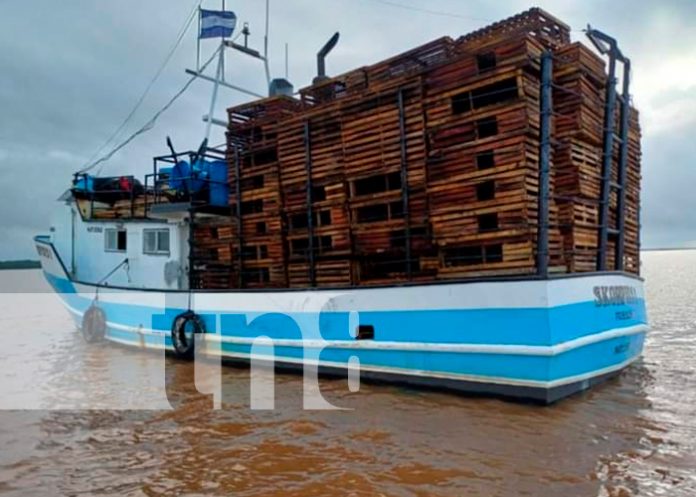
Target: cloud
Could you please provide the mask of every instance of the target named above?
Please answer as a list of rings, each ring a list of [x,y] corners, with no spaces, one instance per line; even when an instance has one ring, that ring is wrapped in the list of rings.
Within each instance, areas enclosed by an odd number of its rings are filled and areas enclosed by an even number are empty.
[[[0,20],[0,107],[3,113],[0,128],[0,255],[33,256],[29,233],[46,231],[56,198],[67,188],[73,172],[96,151],[128,114],[172,46],[194,2],[124,0],[109,2],[34,0],[30,2],[5,2]],[[633,91],[644,124],[644,230],[646,240],[659,239],[674,244],[695,238],[696,217],[683,214],[696,210],[690,185],[695,185],[693,131],[696,123],[696,32],[693,28],[696,2],[675,0],[655,3],[620,0],[609,3],[599,0],[539,0],[539,4],[571,25],[578,40],[587,22],[616,36],[634,66]],[[290,78],[297,89],[309,84],[316,71],[316,52],[336,29],[343,37],[326,62],[330,75],[375,62],[444,35],[458,36],[486,24],[480,18],[499,19],[529,8],[526,0],[504,2],[439,0],[397,0],[402,3],[436,11],[452,11],[464,17],[435,16],[403,9],[370,0],[272,0],[270,55],[272,75],[284,75],[284,43],[290,46]],[[194,83],[151,132],[140,137],[106,164],[102,174],[145,173],[151,169],[151,156],[166,152],[165,137],[170,134],[178,149],[195,148],[203,136],[202,114],[207,113],[211,86],[203,81]],[[144,104],[119,138],[124,138],[148,120],[188,79],[183,69],[195,63],[196,40],[190,30]],[[264,74],[258,62],[238,55],[229,55],[227,77],[233,83],[263,92]],[[234,2],[240,21],[251,23],[251,47],[263,46],[264,2]],[[222,90],[216,116],[224,116],[224,108],[246,101],[244,96]],[[214,143],[224,143],[223,129],[215,128]],[[204,55],[212,52],[215,42],[202,42]]]
[[[47,156],[51,159],[59,161],[68,162],[72,164],[77,168],[86,162],[87,158],[83,155],[74,153],[66,150],[58,149],[53,149],[48,152]]]
[[[643,69],[633,78],[633,94],[637,96],[637,101],[643,116],[644,132],[649,135],[656,135],[683,127],[696,125],[696,51],[691,54],[682,54],[674,56],[667,56],[660,60],[655,60],[651,65],[649,70]]]

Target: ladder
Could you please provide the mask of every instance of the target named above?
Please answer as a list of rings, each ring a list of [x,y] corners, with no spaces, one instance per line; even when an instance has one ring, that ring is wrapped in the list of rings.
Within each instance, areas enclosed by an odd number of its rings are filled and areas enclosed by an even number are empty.
[[[597,271],[607,271],[607,254],[610,236],[615,239],[615,259],[614,270],[622,272],[624,268],[626,183],[628,152],[628,134],[630,110],[630,77],[631,67],[630,60],[623,55],[616,40],[602,32],[588,27],[586,33],[589,39],[601,54],[608,56],[609,62],[603,125],[603,149],[601,179],[601,191],[598,240]],[[610,202],[613,191],[617,194],[616,226],[610,226]],[[617,180],[613,182],[612,175],[613,149],[616,142],[620,146],[617,167]],[[617,62],[623,63],[622,90],[620,96],[617,92]],[[618,130],[615,129],[615,113],[617,101],[619,105],[619,123]]]

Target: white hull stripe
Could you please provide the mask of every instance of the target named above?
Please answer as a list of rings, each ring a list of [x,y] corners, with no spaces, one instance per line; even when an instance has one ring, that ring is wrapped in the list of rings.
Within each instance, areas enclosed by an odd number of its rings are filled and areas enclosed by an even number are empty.
[[[323,340],[279,339],[257,339],[206,334],[206,341],[248,345],[267,343],[279,347],[331,348],[346,349],[388,350],[409,351],[470,353],[542,356],[553,356],[562,354],[571,350],[614,338],[634,335],[647,332],[648,328],[645,324],[610,330],[579,338],[551,346],[502,345],[498,344],[473,344],[451,343],[364,341]]]
[[[597,286],[629,286],[634,289],[641,303],[644,299],[642,282],[625,276],[615,275],[598,275],[547,281],[528,280],[505,282],[446,283],[429,285],[380,288],[365,287],[356,289],[303,291],[247,292],[191,293],[196,311],[202,313],[219,311],[253,313],[283,312],[287,313],[322,312],[359,312],[439,310],[524,309],[545,309],[594,302],[593,288]],[[159,309],[166,307],[185,307],[189,304],[187,292],[142,291],[136,288],[130,289],[101,288],[100,299],[113,304],[137,305]],[[79,283],[73,283],[78,295],[87,300],[93,300],[96,288]]]
[[[582,337],[551,346],[504,345],[496,344],[431,343],[425,342],[396,342],[364,341],[281,339],[274,339],[269,342],[267,338],[254,338],[223,336],[211,333],[205,335],[206,340],[212,342],[243,345],[266,344],[279,347],[353,349],[403,351],[437,352],[492,354],[539,356],[552,357],[585,346],[619,337],[630,336],[647,332],[649,328],[646,324],[614,329]],[[107,326],[112,329],[145,335],[149,335],[161,337],[169,335],[169,331],[160,331],[144,328],[136,328],[107,321]],[[66,305],[69,311],[79,316],[84,313]]]
[[[515,379],[492,376],[483,376],[448,373],[360,364],[359,368],[361,372],[368,372],[449,380],[523,387],[549,389],[587,380],[624,369],[641,356],[637,355],[625,361],[608,367],[577,375],[549,381]],[[214,349],[207,350],[209,355],[215,354],[224,357],[258,361],[320,367],[329,367],[347,370],[350,366],[345,363],[328,361],[319,361],[315,359],[300,359],[280,356],[270,357],[265,355],[222,352]],[[172,350],[171,347],[160,344],[144,343],[141,347],[152,349],[163,349]],[[134,342],[115,338],[108,338],[113,342],[133,347]]]

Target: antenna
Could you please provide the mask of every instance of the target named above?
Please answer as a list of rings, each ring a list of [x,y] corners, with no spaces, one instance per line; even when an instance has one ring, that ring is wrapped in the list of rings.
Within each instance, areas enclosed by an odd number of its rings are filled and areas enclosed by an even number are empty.
[[[285,76],[286,80],[289,79],[289,46],[287,42],[285,44]]]
[[[196,65],[196,70],[200,72],[200,44],[201,22],[201,8],[199,3],[198,10],[198,29],[196,35],[197,44]]]
[[[224,46],[221,50],[221,61],[220,59],[221,67],[220,73],[221,75],[221,80],[224,81],[225,79],[225,53]],[[225,0],[222,0],[222,12],[225,12]],[[224,39],[221,38],[221,44],[224,45]]]
[[[267,87],[269,87],[271,81],[269,64],[268,59],[269,30],[270,8],[270,0],[266,0],[266,10],[265,25],[264,48],[264,63],[266,75],[267,83]]]
[[[244,47],[248,49],[248,39],[251,33],[250,31],[249,24],[248,22],[244,22],[242,33],[244,37]]]
[[[196,70],[185,69],[187,73],[196,78],[213,83],[213,90],[208,114],[203,116],[203,121],[206,122],[205,139],[210,138],[212,124],[226,126],[225,122],[215,118],[214,111],[220,87],[238,91],[256,98],[265,98],[266,96],[227,82],[225,72],[225,48],[232,48],[248,56],[255,58],[264,62],[266,77],[270,79],[270,71],[267,56],[262,56],[259,51],[249,48],[248,43],[250,32],[248,23],[244,23],[241,33],[244,37],[244,45],[238,45],[233,41],[224,38],[230,36],[236,22],[236,14],[225,12],[226,4],[225,0],[221,0],[223,10],[221,16],[230,20],[231,26],[224,27],[229,30],[229,34],[220,36],[220,44],[209,61],[199,68],[201,31],[204,25],[202,21],[201,9],[199,5],[199,31],[197,35],[197,59]],[[268,54],[269,6],[270,0],[266,0],[266,33],[264,43],[264,53]],[[205,67],[217,57],[217,68],[214,75],[204,75]],[[218,37],[213,35],[208,37]]]
[[[270,0],[266,0],[266,4],[265,25],[264,48],[264,57],[268,57],[268,48],[269,28],[269,22],[270,16],[269,12],[270,8]]]

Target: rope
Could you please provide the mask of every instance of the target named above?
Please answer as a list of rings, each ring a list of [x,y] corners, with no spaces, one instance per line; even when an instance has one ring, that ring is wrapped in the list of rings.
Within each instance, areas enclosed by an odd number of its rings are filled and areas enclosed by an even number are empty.
[[[94,168],[99,164],[107,161],[115,154],[131,142],[138,136],[150,130],[155,126],[156,122],[161,115],[173,105],[173,104],[190,86],[198,77],[194,74],[186,83],[181,90],[180,90],[168,101],[166,105],[159,110],[149,121],[138,130],[104,156],[99,159],[88,166],[80,170],[77,174],[82,174]],[[208,60],[201,68],[202,73],[214,59],[222,48],[218,48]]]
[[[439,16],[486,22],[494,22],[494,19],[480,17],[468,16],[460,14],[442,11],[438,11],[434,10],[417,7],[404,4],[390,0],[372,0],[372,1],[386,5],[402,9],[407,10]]]
[[[173,46],[138,100],[133,108],[121,124],[99,148],[94,153],[87,161],[87,165],[83,169],[78,172],[82,173],[91,170],[96,164],[90,164],[109,144],[113,142],[120,133],[126,127],[140,107],[156,82],[159,78],[170,61],[183,40],[184,36],[188,31],[203,0],[196,0],[191,12],[180,30],[175,42]]]

